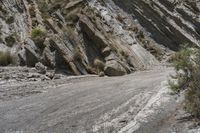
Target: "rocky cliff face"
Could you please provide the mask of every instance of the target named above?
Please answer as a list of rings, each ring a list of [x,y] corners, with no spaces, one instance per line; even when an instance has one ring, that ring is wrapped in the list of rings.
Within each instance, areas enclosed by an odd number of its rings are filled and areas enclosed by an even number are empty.
[[[140,69],[146,69],[159,64],[159,61],[166,57],[167,53],[171,50],[177,50],[180,43],[189,43],[198,45],[200,34],[199,30],[200,24],[200,20],[198,17],[199,9],[198,2],[191,2],[187,1],[181,2],[171,2],[170,0],[162,1],[124,0],[105,1],[101,0],[97,1],[71,0],[46,0],[42,1],[36,0],[2,0],[0,6],[0,51],[10,51],[17,65],[24,65],[34,67],[36,63],[40,62],[49,68],[54,69],[62,70],[66,73],[76,75],[92,73],[104,73],[110,76],[115,76],[127,74]]]
[[[150,37],[154,39],[157,43],[169,48],[173,50],[178,50],[178,49],[181,43],[182,44],[187,43],[197,45],[199,46],[200,34],[200,30],[199,32],[200,26],[200,2],[197,0],[141,0],[123,0],[125,1],[119,0],[114,0],[116,4],[126,11],[144,28],[146,32],[148,32]]]

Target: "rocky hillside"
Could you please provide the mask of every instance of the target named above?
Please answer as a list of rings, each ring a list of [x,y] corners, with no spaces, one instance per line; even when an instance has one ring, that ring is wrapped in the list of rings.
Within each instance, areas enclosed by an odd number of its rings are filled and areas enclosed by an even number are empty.
[[[114,0],[117,5],[118,5],[127,12],[133,17],[135,21],[141,25],[149,35],[152,38],[159,44],[163,45],[173,50],[178,50],[178,49],[181,43],[182,44],[187,43],[197,45],[199,46],[200,34],[200,1],[198,0],[142,0],[123,0],[125,1],[119,0]]]
[[[199,13],[200,7],[197,1],[184,1],[160,0],[156,1],[140,0],[93,0],[89,1],[83,0],[12,0],[2,0],[0,6],[0,50],[1,54],[8,52],[12,58],[12,64],[33,67],[39,62],[50,69],[61,70],[69,75],[96,74],[112,76],[117,76],[127,74],[137,70],[147,69],[160,64],[160,61],[166,59],[170,51],[178,50],[180,44],[185,43],[189,43],[198,46],[200,38],[200,22]]]

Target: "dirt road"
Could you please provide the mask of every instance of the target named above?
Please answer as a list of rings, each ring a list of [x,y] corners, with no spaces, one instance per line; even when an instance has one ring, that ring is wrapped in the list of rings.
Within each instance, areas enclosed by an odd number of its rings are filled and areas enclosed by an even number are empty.
[[[167,81],[169,74],[173,72],[172,68],[164,68],[160,69],[156,69],[147,71],[139,72],[125,76],[119,77],[105,77],[101,78],[92,76],[87,78],[73,79],[66,79],[64,78],[56,80],[44,81],[11,82],[0,82],[0,132],[3,133],[47,133],[69,133],[100,132],[105,133],[109,132],[113,133],[118,131],[123,127],[133,120],[136,115],[146,106],[150,99],[152,99],[161,90],[163,81]]]

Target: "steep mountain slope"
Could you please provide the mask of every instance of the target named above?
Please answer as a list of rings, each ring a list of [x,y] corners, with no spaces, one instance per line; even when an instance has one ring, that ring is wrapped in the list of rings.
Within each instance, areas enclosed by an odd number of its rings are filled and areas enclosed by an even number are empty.
[[[1,1],[0,12],[0,23],[1,27],[0,42],[1,51],[10,51],[17,65],[35,66],[36,63],[40,62],[49,68],[63,70],[65,73],[78,75],[83,74],[103,72],[110,76],[114,76],[127,74],[139,69],[146,69],[159,64],[159,60],[165,59],[167,54],[171,50],[177,50],[182,43],[188,43],[198,45],[200,37],[199,32],[200,23],[198,14],[199,12],[199,6],[197,1],[193,2],[186,1],[182,2],[160,1],[143,1],[138,0],[132,1],[126,0],[122,1],[118,0],[113,1],[123,9],[118,8],[111,0],[106,1],[100,0],[99,1],[93,0],[89,1],[79,0],[74,1],[70,0],[47,0],[43,1],[35,0],[5,0]],[[130,15],[126,14],[124,11],[128,12]]]
[[[200,33],[199,28],[200,30],[200,2],[197,0],[152,0],[154,1],[148,0],[123,0],[125,1],[119,0],[114,0],[116,3],[118,5],[126,11],[131,14],[133,18],[139,22],[156,42],[165,46],[173,50],[177,50],[178,49],[180,44],[187,43],[194,44],[199,46]]]
[[[101,60],[106,63],[104,70],[107,75],[121,75],[129,73],[136,69],[143,69],[158,63],[158,61],[148,52],[139,45],[135,40],[135,38],[130,36],[128,31],[122,29],[123,25],[114,18],[116,14],[109,14],[108,16],[113,23],[105,21],[100,11],[95,8],[90,6],[85,2],[81,0],[75,1],[32,1],[21,0],[21,1],[6,1],[1,1],[1,15],[2,13],[1,22],[1,48],[9,48],[18,55],[20,65],[35,66],[36,62],[41,62],[45,65],[51,68],[56,68],[63,69],[68,72],[66,73],[80,75],[78,74],[97,73],[91,68],[95,65],[94,60],[97,59]],[[115,34],[120,34],[120,37]],[[101,8],[106,8],[102,6]],[[2,14],[7,14],[6,16]],[[117,28],[116,30],[112,28]]]

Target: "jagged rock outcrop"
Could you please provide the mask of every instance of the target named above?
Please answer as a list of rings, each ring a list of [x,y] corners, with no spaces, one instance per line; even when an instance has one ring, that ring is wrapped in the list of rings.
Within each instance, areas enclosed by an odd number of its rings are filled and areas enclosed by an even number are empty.
[[[180,43],[186,42],[198,45],[199,39],[199,18],[194,18],[194,14],[199,11],[199,7],[191,2],[187,1],[175,4],[169,1],[164,2],[160,1],[118,1],[120,0],[109,1],[97,0],[99,1],[69,0],[48,0],[44,1],[34,0],[5,0],[0,2],[0,43],[1,51],[10,51],[14,55],[18,55],[20,65],[25,65],[33,67],[39,62],[51,69],[59,69],[63,70],[68,74],[74,74],[76,75],[92,73],[99,73],[94,64],[95,59],[101,59],[105,64],[105,74],[112,76],[128,74],[136,70],[146,69],[159,64],[159,60],[163,59],[168,48],[176,51]],[[119,6],[131,14],[130,16],[118,7]],[[118,5],[116,6],[114,2]]]
[[[200,34],[199,30],[200,26],[200,2],[197,0],[141,0],[128,0],[124,1],[120,0],[113,0],[116,4],[120,6],[123,10],[127,11],[148,33],[157,43],[165,46],[173,50],[177,50],[181,44],[187,43],[197,45],[199,46]]]
[[[127,74],[127,72],[125,68],[119,63],[115,60],[109,60],[111,61],[107,61],[106,64],[105,70],[105,74],[109,76],[121,76]]]

